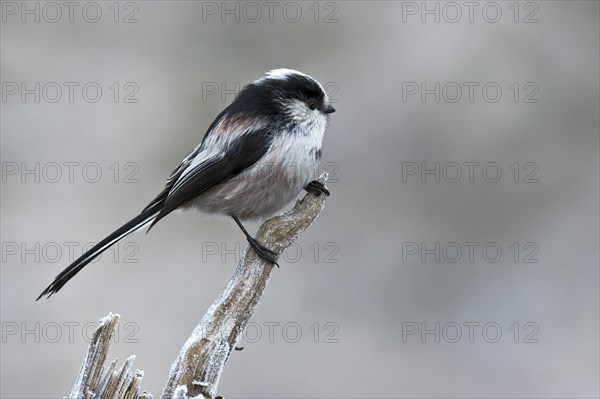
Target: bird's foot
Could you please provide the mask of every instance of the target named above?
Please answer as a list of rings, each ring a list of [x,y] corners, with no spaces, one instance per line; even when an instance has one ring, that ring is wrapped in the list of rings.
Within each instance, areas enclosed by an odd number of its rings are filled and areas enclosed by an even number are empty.
[[[277,262],[277,254],[273,251],[261,244],[255,239],[249,236],[247,239],[250,245],[254,250],[257,255],[261,258],[275,265],[279,268],[279,264]]]
[[[322,194],[329,196],[330,194],[329,190],[327,189],[323,183],[317,180],[312,180],[314,181],[309,182],[305,188],[306,191],[310,193],[318,196]]]

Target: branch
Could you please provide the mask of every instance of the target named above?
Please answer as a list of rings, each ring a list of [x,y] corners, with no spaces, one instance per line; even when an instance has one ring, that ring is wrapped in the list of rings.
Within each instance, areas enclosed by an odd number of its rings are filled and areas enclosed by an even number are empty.
[[[264,291],[274,266],[260,258],[247,245],[235,271],[224,291],[208,310],[183,346],[179,355],[173,364],[161,397],[186,399],[200,395],[206,398],[214,398],[223,368],[231,353],[240,339]],[[103,398],[128,399],[145,399],[153,397],[145,392],[138,394],[139,386],[144,374],[140,369],[133,371],[132,366],[135,355],[129,357],[120,369],[116,370],[117,359],[113,361],[105,372],[103,367],[112,338],[120,315],[111,313],[99,322],[69,397],[74,399]],[[278,256],[306,230],[323,208],[326,196],[309,193],[285,214],[268,219],[260,226],[256,237],[258,241],[274,251]],[[328,176],[325,172],[318,180],[325,185]]]
[[[215,396],[220,377],[231,352],[239,341],[265,289],[274,266],[260,258],[247,246],[241,259],[227,286],[219,297],[212,305],[191,334],[171,368],[170,375],[160,397],[188,397],[200,395],[210,398]],[[326,195],[319,196],[309,193],[285,214],[268,219],[260,226],[256,238],[280,256],[286,248],[290,245],[307,229],[323,208]],[[325,185],[328,176],[325,172],[318,180]]]
[[[104,364],[112,338],[120,316],[116,314],[109,313],[109,315],[100,320],[97,328],[91,341],[85,358],[82,364],[76,381],[69,396],[70,399],[99,398],[140,399],[150,397],[145,393],[138,395],[139,384],[144,376],[143,371],[137,370],[133,371],[132,367],[135,355],[130,356],[119,370],[115,371],[117,359],[113,361],[106,372],[102,373]]]

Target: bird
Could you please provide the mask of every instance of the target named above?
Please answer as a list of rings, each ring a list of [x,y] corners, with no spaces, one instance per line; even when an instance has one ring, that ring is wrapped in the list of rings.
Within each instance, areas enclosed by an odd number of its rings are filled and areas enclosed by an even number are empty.
[[[164,189],[136,216],[109,235],[65,268],[39,296],[36,301],[44,296],[48,298],[57,292],[90,262],[121,239],[147,226],[149,231],[160,220],[175,210],[196,210],[206,214],[224,216],[233,220],[243,232],[250,246],[258,256],[277,266],[276,253],[260,243],[247,232],[241,221],[261,221],[279,211],[294,199],[303,190],[319,195],[330,195],[324,184],[315,179],[321,157],[322,142],[329,122],[329,114],[336,111],[322,85],[307,74],[289,68],[277,68],[269,71],[243,88],[229,105],[210,124],[200,144],[191,151],[167,178]]]

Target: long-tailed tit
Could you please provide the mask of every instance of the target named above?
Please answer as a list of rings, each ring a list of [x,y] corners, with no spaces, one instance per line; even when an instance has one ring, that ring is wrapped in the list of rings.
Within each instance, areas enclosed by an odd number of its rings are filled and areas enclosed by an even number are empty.
[[[274,214],[295,198],[303,189],[319,194],[329,194],[325,187],[314,179],[320,162],[322,141],[328,122],[328,114],[335,111],[323,87],[314,79],[300,72],[288,69],[277,69],[269,72],[263,77],[245,86],[232,103],[218,115],[208,129],[202,141],[170,175],[162,192],[138,215],[104,239],[62,271],[37,299],[57,292],[84,267],[116,242],[148,225],[153,226],[161,219],[176,209],[195,209],[206,213],[225,215],[232,218],[242,230],[250,245],[259,256],[276,264],[276,254],[249,235],[239,220],[259,220]]]

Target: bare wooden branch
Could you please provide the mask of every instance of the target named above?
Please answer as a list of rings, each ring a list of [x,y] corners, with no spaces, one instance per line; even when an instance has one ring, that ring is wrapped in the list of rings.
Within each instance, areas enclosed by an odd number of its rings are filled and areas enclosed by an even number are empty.
[[[246,247],[232,277],[222,293],[209,309],[183,346],[179,355],[173,364],[161,397],[186,399],[196,397],[214,398],[224,365],[241,337],[265,289],[274,266],[258,257],[253,250]],[[143,372],[131,369],[136,356],[130,356],[117,371],[117,359],[112,362],[105,372],[103,366],[120,315],[111,313],[100,321],[69,397],[75,399],[113,398],[118,399],[145,399],[153,397],[146,393],[138,394]],[[323,208],[326,196],[309,193],[285,214],[268,219],[259,228],[256,239],[279,255],[307,229]],[[325,185],[328,178],[325,172],[318,180]]]
[[[82,364],[76,381],[69,396],[70,399],[105,398],[130,399],[142,399],[148,397],[146,393],[138,395],[139,385],[143,377],[143,372],[139,370],[133,371],[132,367],[135,355],[129,357],[119,370],[115,371],[118,358],[112,362],[107,371],[103,374],[103,366],[105,362],[112,337],[117,327],[120,315],[111,313],[99,321],[97,328],[91,341],[85,358]]]
[[[260,258],[247,246],[241,259],[227,286],[219,297],[212,305],[191,334],[171,368],[170,375],[162,393],[162,397],[190,397],[201,395],[207,398],[214,398],[223,368],[231,352],[237,345],[265,289],[274,266]],[[326,196],[322,195],[307,194],[302,200],[297,202],[293,208],[283,215],[274,217],[266,221],[260,226],[256,238],[280,256],[286,248],[294,242],[302,232],[306,230],[323,208]],[[327,179],[326,173],[319,178],[324,185]]]

